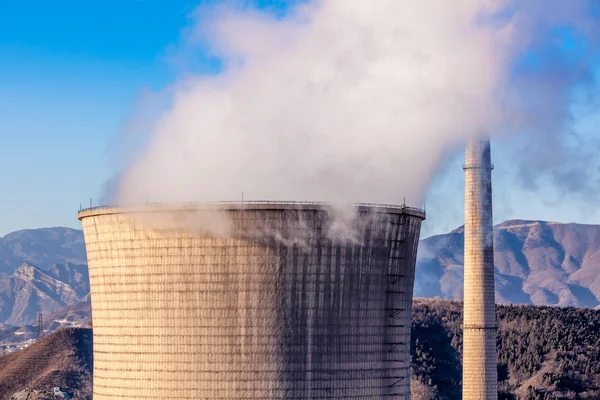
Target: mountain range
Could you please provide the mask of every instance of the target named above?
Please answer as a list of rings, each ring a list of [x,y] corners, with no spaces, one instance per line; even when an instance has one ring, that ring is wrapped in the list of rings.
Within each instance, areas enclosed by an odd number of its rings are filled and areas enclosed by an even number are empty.
[[[600,225],[567,224],[541,221],[510,220],[495,226],[496,299],[498,303],[599,307],[600,300]],[[40,307],[46,314],[56,312],[67,306],[89,299],[89,281],[83,233],[79,230],[58,227],[17,231],[0,238],[0,323],[18,325],[34,323]],[[415,281],[415,297],[437,297],[461,300],[463,291],[464,231],[462,227],[449,233],[423,239],[420,244]]]
[[[599,306],[600,292],[600,225],[568,224],[540,221],[511,220],[498,225],[494,229],[496,291],[496,303],[502,303],[589,307],[594,308]],[[421,241],[416,271],[415,296],[448,298],[461,300],[463,291],[464,229],[461,227],[449,233],[428,238]]]
[[[82,231],[69,228],[59,227],[55,228],[27,229],[13,232],[0,238],[0,278],[7,278],[21,265],[26,262],[43,270],[50,268],[53,264],[68,264],[83,265],[87,264],[84,239]]]
[[[46,313],[57,312],[70,305],[80,302],[88,297],[89,291],[89,279],[86,265],[56,264],[44,271],[28,263],[24,263],[14,271],[11,276],[0,281],[0,321],[10,325],[21,325],[36,322],[40,308]]]
[[[68,306],[88,299],[90,290],[84,239],[82,231],[70,228],[59,227],[55,228],[30,229],[17,231],[0,238],[0,323],[17,326],[35,323],[40,308],[47,314],[57,312]]]

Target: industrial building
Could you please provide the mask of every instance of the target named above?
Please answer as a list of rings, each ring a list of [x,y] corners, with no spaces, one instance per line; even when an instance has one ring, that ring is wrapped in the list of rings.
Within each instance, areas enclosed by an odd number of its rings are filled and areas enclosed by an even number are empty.
[[[415,263],[421,222],[425,217],[424,211],[404,206],[357,204],[350,218],[337,212],[333,207],[320,203],[257,202],[249,203],[150,205],[138,208],[99,207],[80,211],[88,254],[94,334],[94,399],[343,399],[410,399],[409,366],[410,331]]]
[[[497,356],[496,354],[497,326],[495,307],[493,221],[492,198],[492,169],[490,141],[475,139],[468,143],[464,168],[465,172],[465,228],[464,251],[464,303],[463,326],[463,400],[498,400]]]

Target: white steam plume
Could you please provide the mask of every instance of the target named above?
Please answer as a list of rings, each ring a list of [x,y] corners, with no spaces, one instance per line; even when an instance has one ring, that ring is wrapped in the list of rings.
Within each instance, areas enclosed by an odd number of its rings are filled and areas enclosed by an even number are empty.
[[[404,196],[410,204],[422,204],[428,185],[445,155],[462,146],[467,139],[486,132],[512,132],[523,125],[535,125],[539,107],[519,108],[519,90],[512,85],[511,67],[515,58],[539,33],[533,28],[543,21],[549,26],[562,18],[570,22],[582,20],[583,1],[562,2],[557,14],[545,11],[559,2],[530,1],[526,6],[501,0],[411,1],[383,0],[322,0],[297,7],[291,16],[278,20],[245,7],[201,7],[196,23],[184,40],[188,47],[200,42],[225,62],[225,72],[216,76],[188,75],[171,87],[172,104],[152,127],[148,144],[121,175],[114,200],[121,204],[155,201],[238,200],[243,190],[250,199],[401,203]]]

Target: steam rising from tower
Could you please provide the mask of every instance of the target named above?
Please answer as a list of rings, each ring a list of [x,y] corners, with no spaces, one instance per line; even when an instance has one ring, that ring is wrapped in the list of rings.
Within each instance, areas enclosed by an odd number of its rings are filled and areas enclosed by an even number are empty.
[[[496,347],[497,327],[495,311],[492,192],[491,173],[492,169],[490,144],[489,140],[471,140],[466,149],[465,175],[465,230],[464,267],[463,376],[463,400],[497,400],[497,376]]]

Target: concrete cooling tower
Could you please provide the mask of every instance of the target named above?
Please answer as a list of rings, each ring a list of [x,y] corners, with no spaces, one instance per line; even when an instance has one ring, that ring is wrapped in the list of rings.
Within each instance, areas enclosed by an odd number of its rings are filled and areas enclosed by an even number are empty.
[[[409,354],[414,270],[421,222],[425,217],[423,211],[402,206],[357,205],[350,215],[318,203],[255,203],[236,204],[150,205],[140,208],[97,208],[80,211],[89,262],[94,333],[94,399],[409,399]]]

